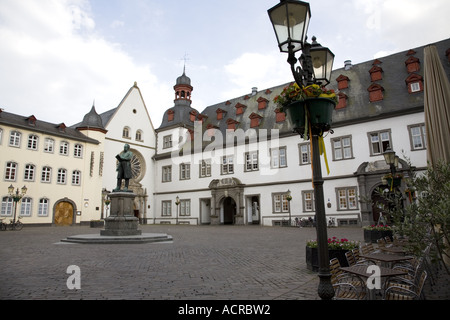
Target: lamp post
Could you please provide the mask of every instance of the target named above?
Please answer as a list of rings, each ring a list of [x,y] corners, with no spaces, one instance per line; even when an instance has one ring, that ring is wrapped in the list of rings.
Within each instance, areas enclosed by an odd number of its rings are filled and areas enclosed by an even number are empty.
[[[290,202],[292,199],[291,191],[288,189],[286,196],[286,198],[288,202],[289,208],[288,206],[289,214],[289,221],[288,226],[292,226],[291,219],[291,211]]]
[[[399,158],[393,150],[392,150],[389,145],[388,147],[384,153],[383,154],[386,164],[390,166],[390,170],[393,177],[394,176],[396,172],[396,168],[398,167]]]
[[[12,184],[8,187],[8,190],[9,196],[13,199],[14,203],[14,209],[13,224],[15,224],[16,220],[17,205],[20,200],[24,197],[27,191],[26,185],[21,188],[21,193],[19,193],[19,188],[16,189],[16,191],[14,191],[14,188]]]
[[[176,198],[176,200],[175,204],[177,205],[176,216],[176,224],[178,224],[178,210],[180,203],[180,199],[178,195]]]
[[[280,51],[288,53],[287,61],[291,66],[293,77],[300,88],[313,84],[323,86],[329,84],[334,58],[334,54],[328,49],[317,43],[314,36],[312,45],[307,42],[307,31],[311,15],[309,3],[295,0],[281,0],[280,3],[269,9],[268,13],[274,29]],[[309,129],[313,152],[312,158],[313,178],[316,206],[316,217],[317,223],[316,227],[319,259],[319,271],[318,275],[320,279],[318,295],[325,300],[334,298],[334,290],[331,283],[331,276],[329,264],[328,243],[323,186],[324,181],[322,177],[320,157],[319,140],[323,133],[331,129],[329,124],[316,124]],[[295,58],[295,53],[301,49],[302,53],[299,59]],[[298,133],[302,134],[303,129],[295,128]],[[295,67],[298,61],[300,66]]]

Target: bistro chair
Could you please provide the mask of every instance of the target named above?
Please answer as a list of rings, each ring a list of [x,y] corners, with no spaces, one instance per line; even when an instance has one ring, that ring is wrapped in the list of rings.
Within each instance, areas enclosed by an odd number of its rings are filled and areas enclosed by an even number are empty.
[[[365,283],[360,279],[342,271],[340,268],[341,266],[337,258],[330,259],[330,265],[331,281],[335,294],[333,299],[338,300],[364,300],[368,296],[367,293]]]
[[[405,288],[401,286],[397,285],[392,285],[387,288],[384,293],[384,300],[419,300],[424,299],[423,290],[424,285],[427,277],[427,273],[424,269],[420,275],[420,277],[416,285],[414,285],[409,288]]]

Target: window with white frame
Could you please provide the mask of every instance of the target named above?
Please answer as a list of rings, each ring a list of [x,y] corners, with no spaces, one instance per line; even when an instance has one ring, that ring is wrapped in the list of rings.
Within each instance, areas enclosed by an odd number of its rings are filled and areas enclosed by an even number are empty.
[[[211,175],[211,160],[209,159],[205,159],[207,160],[202,160],[200,164],[200,176],[201,178],[206,177],[210,177]]]
[[[46,166],[42,168],[41,178],[41,182],[48,183],[52,182],[51,181],[51,175],[52,169],[50,167]]]
[[[57,179],[57,183],[60,184],[66,184],[67,176],[67,170],[62,168],[60,168],[59,170],[58,168]]]
[[[172,146],[172,135],[167,135],[169,136],[164,136],[163,139],[163,146],[164,150],[166,148],[171,148]]]
[[[28,197],[24,197],[23,199],[22,197],[21,203],[20,216],[24,216],[29,217],[31,216],[32,208],[32,199]]]
[[[130,136],[130,128],[128,127],[124,127],[123,129],[123,133],[122,137],[124,138],[128,138],[129,140]]]
[[[60,143],[60,147],[59,154],[62,155],[68,155],[69,153],[69,143],[67,141],[63,141]]]
[[[338,210],[357,210],[358,208],[357,195],[356,187],[347,187],[345,188],[337,188],[336,190],[337,196]]]
[[[143,141],[143,134],[142,130],[137,130],[136,133],[136,141]]]
[[[53,139],[49,138],[45,138],[44,143],[44,152],[51,153],[55,152],[54,151],[54,147],[55,141]]]
[[[49,199],[45,198],[41,198],[39,201],[38,214],[38,216],[43,217],[44,217],[48,216],[49,212]]]
[[[333,160],[341,160],[350,159],[353,157],[352,150],[352,145],[351,136],[344,136],[346,137],[342,137],[332,138],[331,140],[333,151]]]
[[[3,197],[2,200],[0,215],[3,216],[12,216],[13,204],[13,199],[10,197]]]
[[[79,158],[83,157],[82,156],[83,147],[82,145],[77,143],[77,144],[74,145],[74,157]]]
[[[299,144],[299,153],[300,165],[303,165],[310,164],[310,149],[311,151],[310,144],[308,143],[302,143],[304,144]]]
[[[414,125],[408,126],[410,137],[411,145],[411,149],[414,150],[421,150],[426,149],[426,129],[425,124],[418,124]]]
[[[416,92],[421,91],[420,84],[419,82],[415,82],[410,84],[411,92]]]
[[[15,181],[17,172],[18,164],[14,162],[7,162],[6,167],[5,173],[5,177],[4,177],[6,181]]]
[[[302,191],[303,210],[305,212],[311,212],[315,211],[314,200],[314,191],[312,190],[304,190],[306,191]]]
[[[183,164],[180,164],[180,180],[189,180],[190,178],[190,164],[185,163],[181,163]]]
[[[271,149],[271,166],[272,168],[276,168],[287,167],[287,160],[286,151],[286,147],[281,147],[277,149]]]
[[[191,202],[188,198],[187,200],[180,200],[180,216],[190,216],[190,206]]]
[[[9,142],[9,146],[16,147],[20,147],[21,137],[21,133],[17,131],[11,131],[10,136]]]
[[[74,170],[72,173],[72,185],[81,185],[81,171],[77,170]]]
[[[288,194],[286,193],[278,193],[272,195],[273,207],[273,212],[276,213],[282,213],[289,212],[289,202],[287,199]]]
[[[390,131],[388,130],[383,130],[385,131],[374,132],[368,133],[369,137],[370,149],[371,155],[380,155],[384,153],[390,145],[392,149],[392,147],[390,135]]]
[[[163,166],[162,169],[162,182],[170,182],[172,178],[172,167],[170,166]]]
[[[162,210],[161,215],[164,216],[171,216],[172,214],[172,202],[170,201],[162,201]]]
[[[39,140],[38,136],[34,134],[30,134],[28,138],[28,142],[27,147],[29,150],[37,150],[38,148],[38,140]]]
[[[24,180],[27,181],[34,181],[35,177],[35,166],[31,164],[26,164],[25,167],[24,176]]]
[[[258,160],[258,152],[256,151],[252,151],[254,152],[247,152],[245,155],[245,171],[256,171],[259,169]]]
[[[226,174],[233,174],[234,172],[233,156],[231,155],[227,155],[229,156],[223,156],[222,159],[221,174],[225,175]]]

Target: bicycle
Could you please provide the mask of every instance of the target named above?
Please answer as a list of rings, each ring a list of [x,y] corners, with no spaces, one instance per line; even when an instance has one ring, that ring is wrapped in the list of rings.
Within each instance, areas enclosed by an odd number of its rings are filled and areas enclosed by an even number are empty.
[[[19,217],[15,222],[12,220],[10,220],[10,224],[8,225],[7,226],[9,230],[15,230],[20,231],[23,227],[23,223],[20,221],[21,217]]]

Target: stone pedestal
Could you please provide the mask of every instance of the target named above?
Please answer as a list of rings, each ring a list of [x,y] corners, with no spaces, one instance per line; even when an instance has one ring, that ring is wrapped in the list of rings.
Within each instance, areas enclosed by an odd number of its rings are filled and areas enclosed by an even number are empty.
[[[133,207],[135,195],[134,193],[126,192],[114,192],[109,195],[111,201],[110,208],[110,216],[104,219],[105,221],[105,229],[100,231],[100,236],[124,236],[141,235],[142,231],[138,229],[138,225],[139,219],[135,217]]]

